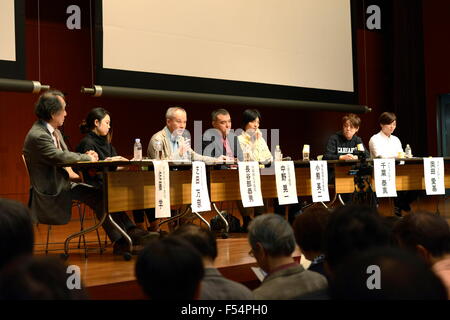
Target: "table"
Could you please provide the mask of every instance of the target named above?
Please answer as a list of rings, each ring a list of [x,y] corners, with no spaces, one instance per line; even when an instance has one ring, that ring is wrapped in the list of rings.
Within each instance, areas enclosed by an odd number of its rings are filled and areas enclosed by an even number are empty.
[[[122,234],[130,242],[130,252],[132,248],[132,242],[128,235],[110,218],[109,213],[140,209],[155,208],[155,188],[152,161],[100,161],[98,162],[81,162],[69,164],[60,164],[60,166],[72,166],[80,168],[96,168],[102,172],[105,188],[103,188],[104,214],[98,223],[92,227],[69,236],[65,242],[65,255],[68,256],[68,245],[70,240],[92,231],[101,226],[105,219],[109,218]],[[213,164],[207,166],[208,187],[211,203],[226,201],[241,200],[237,169],[224,169],[223,165]],[[170,163],[170,197],[171,205],[189,205],[191,201],[191,181],[192,177],[191,164],[177,165]],[[396,182],[398,191],[409,190],[425,190],[423,174],[423,158],[403,159],[404,164],[400,165],[400,161],[396,160]],[[342,161],[338,160],[330,160],[327,164],[335,169],[335,194],[352,193],[354,189],[354,176],[348,174],[353,168],[361,162],[357,160]],[[311,185],[309,161],[294,161],[296,177],[297,192],[299,196],[311,196]],[[261,175],[261,188],[263,198],[277,198],[275,175]],[[446,188],[450,187],[450,158],[445,158],[445,184]],[[130,170],[109,171],[111,167],[125,167]],[[125,256],[126,260],[131,258],[131,254]],[[372,161],[366,162],[371,165]]]

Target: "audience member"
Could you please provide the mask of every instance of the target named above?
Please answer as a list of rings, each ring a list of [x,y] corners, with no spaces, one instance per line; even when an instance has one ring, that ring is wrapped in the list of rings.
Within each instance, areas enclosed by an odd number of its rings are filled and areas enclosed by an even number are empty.
[[[174,236],[168,236],[159,240],[155,240],[151,242],[143,249],[138,257],[135,268],[136,277],[145,294],[152,300],[189,300],[198,299],[200,291],[200,285],[204,272],[201,255],[192,245],[182,238]]]
[[[365,251],[360,251],[345,264],[340,266],[335,274],[334,281],[330,282],[330,294],[332,299],[359,300],[445,300],[447,296],[444,286],[437,276],[417,257],[408,252],[398,248],[386,247],[374,247]]]
[[[48,257],[34,257],[30,255],[17,258],[4,267],[0,273],[0,300],[74,300],[87,299],[87,295],[81,282],[81,279],[69,279],[77,274],[67,273],[67,268],[59,259]]]
[[[428,266],[432,267],[434,271],[442,280],[447,287],[449,300],[450,298],[450,228],[448,223],[443,217],[427,212],[416,212],[405,216],[398,221],[394,227],[393,234],[399,246],[414,252],[420,256]]]
[[[324,269],[324,263],[325,259],[324,250],[324,241],[326,228],[330,215],[329,210],[323,207],[312,207],[307,209],[302,213],[296,217],[293,224],[293,228],[297,244],[305,257],[307,259],[311,261],[311,263],[308,270],[317,272],[325,276],[327,276]]]
[[[34,242],[34,233],[29,211],[22,203],[7,199],[0,199],[0,269],[16,257],[23,255],[32,255]]]
[[[328,274],[331,281],[335,272],[340,265],[344,265],[351,257],[372,247],[385,246],[389,244],[389,234],[388,229],[384,226],[378,213],[374,208],[366,206],[354,205],[339,207],[331,214],[325,233],[325,270]]]
[[[248,238],[251,249],[250,253],[256,260],[261,269],[267,273],[267,275],[259,287],[253,291],[256,300],[279,300],[294,299],[300,296],[316,291],[321,290],[327,287],[327,279],[318,273],[306,270],[299,264],[294,261],[292,254],[295,249],[295,240],[293,230],[287,221],[281,216],[274,214],[264,214],[253,219],[249,226],[248,234]]]
[[[202,257],[205,274],[201,284],[200,300],[253,300],[253,293],[246,287],[239,283],[226,278],[222,275],[218,269],[214,267],[214,262],[217,256],[217,245],[215,235],[209,230],[193,224],[185,224],[173,232],[172,235],[181,237],[189,242],[198,250]]]

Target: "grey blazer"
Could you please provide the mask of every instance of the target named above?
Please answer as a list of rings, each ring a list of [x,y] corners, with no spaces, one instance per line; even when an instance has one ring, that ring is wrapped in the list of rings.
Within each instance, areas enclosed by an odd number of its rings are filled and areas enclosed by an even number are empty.
[[[283,300],[296,299],[297,297],[317,291],[326,289],[328,285],[326,278],[318,273],[304,269],[302,265],[298,265],[277,271],[267,276],[263,281],[260,286],[253,291],[256,300]]]
[[[201,283],[200,300],[252,300],[254,299],[252,291],[242,284],[231,280],[226,278],[220,273],[218,269],[214,268],[205,268],[205,272],[204,277]]]
[[[30,195],[31,214],[34,222],[57,225],[66,224],[70,220],[72,203],[71,194],[71,184],[68,173],[64,168],[54,166],[58,163],[66,163],[77,161],[88,161],[92,159],[88,156],[83,154],[68,151],[67,147],[59,130],[55,130],[58,136],[61,144],[62,150],[56,148],[52,137],[46,126],[45,121],[37,120],[29,131],[24,141],[23,152],[29,173],[31,186]]]

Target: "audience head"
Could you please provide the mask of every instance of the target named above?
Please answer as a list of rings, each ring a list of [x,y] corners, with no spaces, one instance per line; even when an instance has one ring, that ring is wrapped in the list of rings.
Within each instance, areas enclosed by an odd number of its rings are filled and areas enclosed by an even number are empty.
[[[111,124],[111,120],[110,113],[103,108],[99,107],[91,110],[88,114],[85,119],[80,126],[80,131],[84,134],[92,131],[100,136],[107,136],[109,132]]]
[[[219,130],[223,137],[225,137],[228,135],[231,128],[231,119],[230,115],[228,111],[224,109],[216,109],[211,113],[212,121],[212,125],[215,129]]]
[[[393,133],[396,127],[396,115],[393,113],[389,112],[385,112],[380,115],[379,119],[379,123],[381,127],[382,132],[386,135],[389,136]]]
[[[365,252],[361,252],[339,268],[335,274],[334,280],[330,282],[330,294],[333,299],[364,300],[425,300],[432,299],[447,300],[447,293],[445,288],[440,280],[423,261],[416,256],[399,248],[386,247],[370,248]]]
[[[183,224],[172,233],[173,236],[178,236],[186,240],[200,253],[202,257],[208,259],[212,262],[216,259],[217,255],[217,244],[215,234],[211,231],[194,224]]]
[[[430,265],[443,256],[450,253],[450,227],[446,220],[442,217],[428,212],[416,212],[403,216],[395,225],[393,231],[394,238],[399,246],[410,250],[417,253]]]
[[[250,222],[248,229],[248,239],[251,247],[251,251],[261,268],[267,272],[270,272],[268,264],[268,258],[290,257],[295,249],[295,238],[292,228],[284,218],[275,214],[264,214],[257,217]]]
[[[55,90],[49,90],[39,96],[38,100],[35,106],[35,113],[37,117],[41,120],[48,122],[55,128],[63,125],[65,117],[67,114],[65,109],[66,103],[64,99],[64,95],[62,92]]]
[[[296,217],[293,224],[293,228],[296,241],[301,251],[309,261],[313,259],[324,252],[324,240],[326,227],[330,216],[329,210],[323,207],[310,207]]]
[[[80,288],[76,288],[76,283],[72,282],[67,278],[71,276],[67,271],[67,267],[59,260],[55,258],[45,257],[22,256],[9,263],[0,273],[0,300],[70,300],[87,299],[87,295],[79,282]],[[75,287],[70,289],[67,282],[75,285]]]
[[[181,107],[175,106],[177,107],[171,107],[167,109],[165,117],[166,117],[166,126],[172,134],[175,130],[183,132],[185,130],[187,121],[187,114],[185,110]]]
[[[257,130],[259,127],[261,119],[261,116],[258,110],[254,109],[246,109],[243,113],[242,124],[242,128],[245,132],[246,131],[250,129],[253,130]]]
[[[346,115],[342,118],[342,123],[343,127],[342,132],[345,137],[347,140],[351,140],[353,137],[358,131],[360,127],[361,121],[361,119],[355,114],[351,113]]]
[[[375,209],[367,206],[351,205],[337,208],[331,215],[325,233],[325,248],[326,264],[331,277],[335,270],[348,259],[354,255],[367,250],[372,247],[389,245],[389,234],[387,229],[383,224],[380,217]]]
[[[31,255],[33,251],[34,239],[33,225],[32,224],[29,210],[22,203],[7,199],[0,199],[0,269],[10,261],[19,256],[24,255]]]
[[[143,290],[150,299],[157,300],[191,300],[197,298],[200,290],[199,286],[204,274],[202,259],[198,251],[192,245],[182,238],[175,236],[169,236],[149,243],[141,252],[137,260],[135,268],[136,277]]]

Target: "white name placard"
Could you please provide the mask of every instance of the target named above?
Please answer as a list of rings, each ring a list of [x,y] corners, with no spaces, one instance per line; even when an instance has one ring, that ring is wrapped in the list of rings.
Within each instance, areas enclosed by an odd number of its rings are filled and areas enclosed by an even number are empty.
[[[317,202],[330,201],[329,195],[328,184],[328,180],[327,161],[317,161],[313,160],[315,161],[310,161],[311,188],[312,192],[312,196],[313,202]]]
[[[192,172],[191,207],[194,212],[202,212],[211,210],[210,200],[209,198],[205,163],[200,161],[193,161],[192,164]]]
[[[170,183],[169,166],[167,161],[155,161],[154,159],[153,163],[154,167],[155,187],[155,218],[164,218],[171,217],[170,204]]]
[[[277,190],[278,200],[280,205],[284,205],[289,204],[298,203],[297,191],[296,186],[296,182],[295,169],[293,161],[275,161],[275,174]]]
[[[395,159],[374,159],[374,174],[376,193],[377,197],[397,197],[396,186],[396,176]]]
[[[261,190],[261,185],[259,167],[259,163],[255,161],[251,161],[249,162],[238,162],[238,166],[240,187],[240,191],[242,202],[244,207],[250,207],[263,206],[263,202]]]
[[[440,195],[445,194],[444,169],[444,159],[441,157],[434,158],[423,158],[424,168],[424,172],[426,192],[427,195]]]

